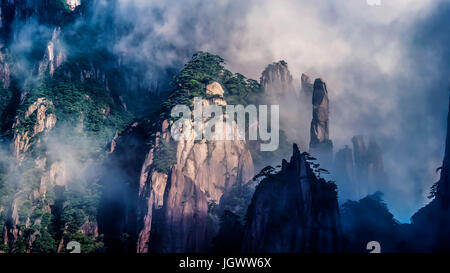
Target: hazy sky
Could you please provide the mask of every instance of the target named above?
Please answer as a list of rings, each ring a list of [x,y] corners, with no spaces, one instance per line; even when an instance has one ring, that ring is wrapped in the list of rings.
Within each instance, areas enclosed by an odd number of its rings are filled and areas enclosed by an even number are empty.
[[[429,188],[439,176],[433,171],[440,166],[443,157],[446,115],[448,110],[449,60],[448,40],[450,11],[450,1],[412,0],[400,0],[382,1],[380,6],[370,6],[363,0],[305,1],[295,0],[203,1],[199,0],[173,1],[120,0],[115,16],[118,22],[131,24],[134,30],[114,44],[115,51],[146,67],[148,78],[152,78],[161,67],[178,66],[185,61],[197,50],[211,51],[224,57],[230,69],[256,79],[268,63],[283,59],[287,61],[294,77],[299,80],[301,73],[305,72],[313,77],[322,77],[328,84],[331,107],[331,137],[335,144],[335,149],[351,143],[352,136],[359,134],[375,136],[384,151],[385,168],[390,178],[389,186],[381,189],[390,208],[399,220],[406,221],[419,208],[425,204]],[[296,116],[292,122],[295,127]]]
[[[331,136],[336,149],[351,143],[351,137],[358,134],[374,135],[384,151],[385,168],[390,178],[389,187],[381,189],[392,212],[402,221],[407,221],[415,211],[426,203],[429,188],[439,177],[434,171],[440,165],[443,157],[446,119],[448,108],[449,62],[448,36],[450,25],[450,2],[425,0],[381,0],[381,6],[370,6],[363,0],[305,1],[295,0],[203,1],[199,0],[173,1],[120,0],[116,15],[117,22],[126,22],[133,26],[133,31],[114,45],[114,50],[145,66],[150,79],[161,67],[181,65],[197,50],[209,51],[220,55],[226,59],[227,65],[231,70],[258,79],[262,70],[269,63],[283,59],[287,61],[295,78],[299,80],[301,73],[305,72],[314,77],[322,77],[328,84],[331,107]]]

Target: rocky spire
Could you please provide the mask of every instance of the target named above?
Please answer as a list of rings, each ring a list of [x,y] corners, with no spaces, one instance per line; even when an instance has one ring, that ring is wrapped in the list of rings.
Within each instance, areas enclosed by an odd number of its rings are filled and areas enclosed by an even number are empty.
[[[38,71],[39,75],[48,72],[52,76],[55,70],[66,60],[66,56],[63,51],[60,39],[60,32],[61,32],[60,28],[55,28],[52,35],[52,39],[48,42],[44,56],[39,65]]]
[[[311,124],[310,133],[310,152],[314,155],[318,157],[321,163],[325,165],[325,167],[330,166],[332,161],[332,156],[333,146],[332,142],[329,138],[329,106],[328,93],[326,83],[320,78],[315,80],[313,88],[312,105],[313,103],[313,116]]]
[[[257,187],[247,212],[247,219],[242,246],[243,252],[252,253],[286,253],[309,252],[319,253],[339,251],[341,246],[341,227],[336,188],[335,184],[326,182],[323,178],[317,178],[303,154],[294,143],[293,154],[289,163],[283,159],[281,171],[264,178]]]
[[[271,97],[276,99],[282,97],[291,92],[294,92],[293,78],[289,70],[288,66],[286,62],[283,60],[272,64],[269,64],[263,72],[261,77],[260,82],[266,93]]]

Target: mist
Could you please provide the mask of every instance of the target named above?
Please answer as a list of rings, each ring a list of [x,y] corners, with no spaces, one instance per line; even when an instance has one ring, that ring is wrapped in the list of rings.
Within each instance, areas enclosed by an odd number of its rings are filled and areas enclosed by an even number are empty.
[[[184,1],[166,0],[151,1],[141,0],[100,0],[93,3],[84,20],[94,28],[113,29],[113,35],[100,35],[98,41],[88,41],[86,48],[78,48],[79,52],[92,49],[90,45],[103,46],[118,57],[121,65],[134,72],[136,83],[147,85],[149,90],[158,90],[197,51],[207,51],[224,57],[228,69],[258,80],[266,65],[275,61],[286,60],[299,90],[301,72],[313,78],[322,77],[327,84],[330,101],[330,138],[334,144],[334,152],[347,145],[351,146],[351,138],[355,135],[374,136],[382,149],[386,173],[390,182],[379,186],[390,209],[399,221],[407,222],[413,213],[428,202],[427,196],[431,185],[439,178],[435,171],[441,164],[444,151],[449,80],[449,65],[448,32],[450,16],[450,1],[402,0],[382,1],[381,6],[369,6],[365,0],[310,1],[302,0],[250,0],[246,1],[220,0],[213,1],[189,0]],[[28,61],[30,39],[47,39],[52,32],[35,21],[13,27],[21,29],[12,46],[13,55],[18,56],[17,70],[30,71]],[[304,105],[291,114],[283,115],[283,124],[289,124],[291,128],[298,128],[302,147],[307,145],[312,114],[304,111]],[[75,31],[83,31],[78,20],[70,26]]]
[[[449,81],[448,68],[443,60],[449,59],[445,31],[448,25],[440,21],[448,15],[448,1],[382,1],[382,6],[369,6],[365,0],[311,1],[197,1],[153,1],[125,0],[118,1],[115,11],[115,24],[128,24],[131,30],[117,40],[112,47],[114,52],[124,57],[124,63],[139,63],[146,72],[146,80],[157,78],[158,71],[171,67],[180,67],[196,51],[200,50],[212,52],[225,58],[229,70],[257,79],[267,64],[280,60],[286,60],[296,81],[299,81],[302,71],[313,77],[322,77],[327,83],[330,100],[330,137],[334,143],[335,151],[351,143],[352,135],[374,136],[382,148],[386,172],[390,182],[380,188],[390,209],[399,220],[406,221],[419,208],[428,202],[427,197],[430,186],[439,178],[434,169],[440,166],[443,157]],[[310,122],[311,116],[293,117],[291,121],[282,121],[295,127],[299,119]]]

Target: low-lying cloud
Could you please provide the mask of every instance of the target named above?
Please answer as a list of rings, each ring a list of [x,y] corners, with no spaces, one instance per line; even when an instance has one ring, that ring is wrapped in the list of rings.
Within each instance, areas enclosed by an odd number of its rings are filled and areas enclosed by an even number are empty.
[[[311,1],[270,0],[260,1],[155,1],[119,0],[116,19],[127,21],[134,29],[117,42],[114,48],[118,53],[127,53],[131,60],[147,64],[151,75],[155,67],[176,66],[186,61],[193,52],[198,50],[211,51],[225,58],[230,69],[257,79],[267,64],[282,59],[287,61],[294,76],[298,81],[302,72],[326,79],[329,88],[331,108],[331,137],[337,149],[350,142],[352,136],[359,134],[376,136],[384,152],[385,167],[390,179],[389,185],[381,189],[391,210],[399,219],[406,221],[416,210],[427,202],[426,198],[429,188],[437,179],[434,169],[439,166],[443,156],[448,95],[448,62],[442,61],[448,54],[445,28],[439,20],[448,16],[448,1],[382,1],[382,6],[369,6],[365,0]],[[290,123],[294,126],[299,117],[293,117]],[[310,116],[301,117],[310,121]]]
[[[336,150],[350,144],[353,135],[374,135],[384,151],[385,167],[390,179],[389,185],[381,188],[389,207],[399,220],[406,221],[419,208],[427,202],[426,197],[430,187],[438,178],[434,170],[439,167],[443,157],[446,119],[448,107],[449,64],[448,35],[450,8],[450,1],[414,0],[381,1],[381,6],[369,6],[365,0],[306,1],[300,0],[217,0],[213,1],[191,0],[180,1],[170,0],[149,1],[145,0],[96,0],[91,21],[94,25],[104,18],[111,17],[116,36],[110,41],[103,41],[112,52],[120,56],[123,64],[139,72],[142,81],[154,85],[168,69],[180,69],[194,52],[201,50],[221,55],[225,59],[229,69],[257,79],[267,64],[284,59],[288,64],[298,84],[302,71],[313,77],[322,77],[327,83],[330,98],[331,116],[330,135]],[[310,121],[311,116],[293,117],[290,121],[281,121],[295,126],[299,119]]]

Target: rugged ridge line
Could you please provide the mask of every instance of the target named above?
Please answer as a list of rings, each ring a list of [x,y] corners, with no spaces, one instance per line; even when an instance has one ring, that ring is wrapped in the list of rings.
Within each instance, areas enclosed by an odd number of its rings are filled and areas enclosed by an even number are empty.
[[[309,252],[338,252],[341,248],[342,241],[339,208],[337,198],[336,185],[315,176],[306,158],[306,154],[301,154],[298,148],[294,143],[292,156],[290,162],[283,160],[281,170],[277,173],[269,176],[261,181],[256,190],[247,213],[247,219],[242,248],[243,252],[252,253],[286,253]]]

